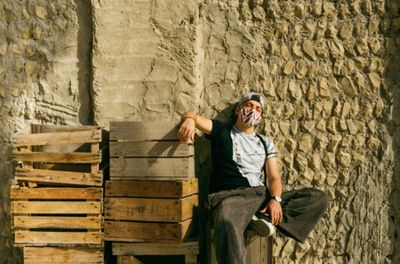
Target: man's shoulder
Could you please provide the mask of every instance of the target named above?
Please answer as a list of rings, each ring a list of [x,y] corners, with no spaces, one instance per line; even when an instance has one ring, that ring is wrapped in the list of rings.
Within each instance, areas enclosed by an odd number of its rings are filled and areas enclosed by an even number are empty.
[[[267,142],[271,142],[271,139],[265,135],[257,132],[256,135],[267,143]]]
[[[213,124],[213,128],[224,129],[230,129],[231,127],[231,125],[227,123],[217,119],[212,119]]]

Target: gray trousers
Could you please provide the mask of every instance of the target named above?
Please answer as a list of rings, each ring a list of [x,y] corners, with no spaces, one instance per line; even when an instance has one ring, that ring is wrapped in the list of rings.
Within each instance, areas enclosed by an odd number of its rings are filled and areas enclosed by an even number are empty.
[[[246,264],[246,259],[247,248],[246,239],[246,229],[251,220],[252,216],[260,209],[266,205],[270,198],[264,186],[256,187],[243,188],[210,194],[208,198],[210,207],[211,216],[215,232],[215,245],[218,264]],[[283,193],[282,200],[283,221],[276,228],[285,235],[291,237],[300,242],[304,242],[308,235],[314,227],[316,223],[328,206],[328,200],[326,194],[319,190],[311,188],[307,188]]]

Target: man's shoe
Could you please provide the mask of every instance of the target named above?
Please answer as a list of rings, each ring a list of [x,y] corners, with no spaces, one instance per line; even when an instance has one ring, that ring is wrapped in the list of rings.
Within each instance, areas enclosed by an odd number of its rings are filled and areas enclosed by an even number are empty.
[[[257,235],[261,236],[266,237],[270,236],[274,234],[276,230],[276,227],[272,224],[269,216],[265,214],[257,212],[254,216],[253,216],[249,226]]]

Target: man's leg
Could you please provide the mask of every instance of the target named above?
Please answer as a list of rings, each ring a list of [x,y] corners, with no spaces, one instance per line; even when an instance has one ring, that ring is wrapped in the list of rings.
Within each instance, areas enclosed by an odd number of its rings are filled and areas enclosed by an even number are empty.
[[[244,232],[254,214],[259,208],[265,198],[265,191],[260,191],[260,188],[248,188],[237,192],[237,190],[233,191],[232,195],[228,195],[219,200],[219,201],[212,210],[212,215],[214,224],[217,259],[219,264],[242,264],[246,263],[246,250],[244,238]]]
[[[298,241],[304,242],[307,237],[323,214],[328,206],[329,202],[326,193],[317,189],[310,188],[301,189],[283,193],[282,198],[283,221],[278,227],[279,231],[288,236],[293,238]]]

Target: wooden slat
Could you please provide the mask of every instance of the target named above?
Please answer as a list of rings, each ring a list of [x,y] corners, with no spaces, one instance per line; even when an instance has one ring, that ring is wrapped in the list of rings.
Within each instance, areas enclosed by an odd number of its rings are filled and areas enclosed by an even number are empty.
[[[159,199],[151,198],[126,198],[106,197],[105,202],[105,219],[120,220],[152,221],[157,222],[180,222],[193,217],[194,207],[198,206],[198,195],[194,195],[180,199],[167,199],[163,198]]]
[[[38,231],[15,231],[15,243],[18,244],[32,245],[33,244],[74,244],[78,245],[83,244],[96,244],[98,245],[102,243],[102,232],[60,232]]]
[[[14,160],[18,161],[37,162],[60,163],[73,163],[77,164],[86,163],[96,163],[101,161],[100,153],[89,153],[77,152],[69,153],[47,152],[39,152],[25,153],[13,151],[13,156]]]
[[[190,219],[180,223],[173,223],[131,222],[105,221],[104,232],[104,239],[110,241],[133,242],[160,242],[183,241],[189,234],[189,230],[191,222],[192,223],[191,219]]]
[[[101,202],[88,202],[54,201],[11,201],[12,209],[13,214],[101,214]]]
[[[80,263],[85,264],[104,264],[103,255],[103,249],[81,248],[70,248],[48,247],[24,247],[23,251],[24,255],[24,264],[53,264],[72,263],[76,264]]]
[[[15,134],[13,141],[13,147],[30,146],[56,145],[70,144],[85,143],[93,143],[101,141],[101,130],[91,130],[87,131],[62,132],[54,133],[47,133],[25,134]]]
[[[77,172],[61,171],[53,170],[31,169],[23,169],[17,168],[15,178],[16,180],[29,181],[41,183],[46,183],[69,184],[74,185],[97,186],[102,186],[102,173],[100,170],[99,174],[94,174],[82,172]]]
[[[52,200],[56,199],[75,200],[79,199],[90,200],[102,200],[102,188],[49,188],[29,188],[16,186],[12,186],[10,190],[10,195],[12,200],[25,199],[29,199]]]
[[[179,142],[167,141],[147,141],[145,142],[110,142],[110,156],[113,157],[188,157],[194,155],[194,146],[189,144],[180,144]]]
[[[57,125],[53,125],[35,124],[31,124],[32,133],[41,133],[66,132],[83,131],[87,130],[100,129],[100,127],[98,126],[75,126]]]
[[[120,176],[118,177],[127,176],[133,178],[136,176],[140,177],[145,176],[150,176],[161,178],[162,177],[175,177],[180,178],[189,179],[194,177],[194,160],[192,156],[188,158],[120,158],[110,158],[110,175],[113,176]],[[149,177],[148,180],[153,179]]]
[[[119,181],[133,180],[138,181],[150,181],[148,180],[157,181],[179,181],[188,180],[188,177],[186,176],[110,176],[111,181],[112,180]]]
[[[177,140],[178,126],[177,122],[163,121],[152,121],[148,122],[110,122],[110,141],[140,141],[163,140]]]
[[[142,255],[190,255],[188,254],[194,255],[199,254],[199,241],[190,241],[192,242],[174,243],[119,243],[117,242],[112,244],[112,251],[113,255],[135,255],[139,256]]]
[[[174,198],[185,197],[194,194],[198,193],[198,180],[195,178],[185,181],[122,181],[106,181],[105,190],[105,195],[109,197],[155,197]]]
[[[90,172],[93,174],[98,174],[99,172],[99,163],[96,162],[91,164]],[[96,153],[99,152],[100,149],[98,148],[100,147],[99,144],[95,143],[92,143],[91,146],[91,151],[92,153]]]
[[[102,219],[100,216],[94,217],[59,217],[53,216],[49,217],[39,216],[14,216],[13,223],[14,229],[21,229],[44,228],[49,228],[72,229],[102,229]]]

